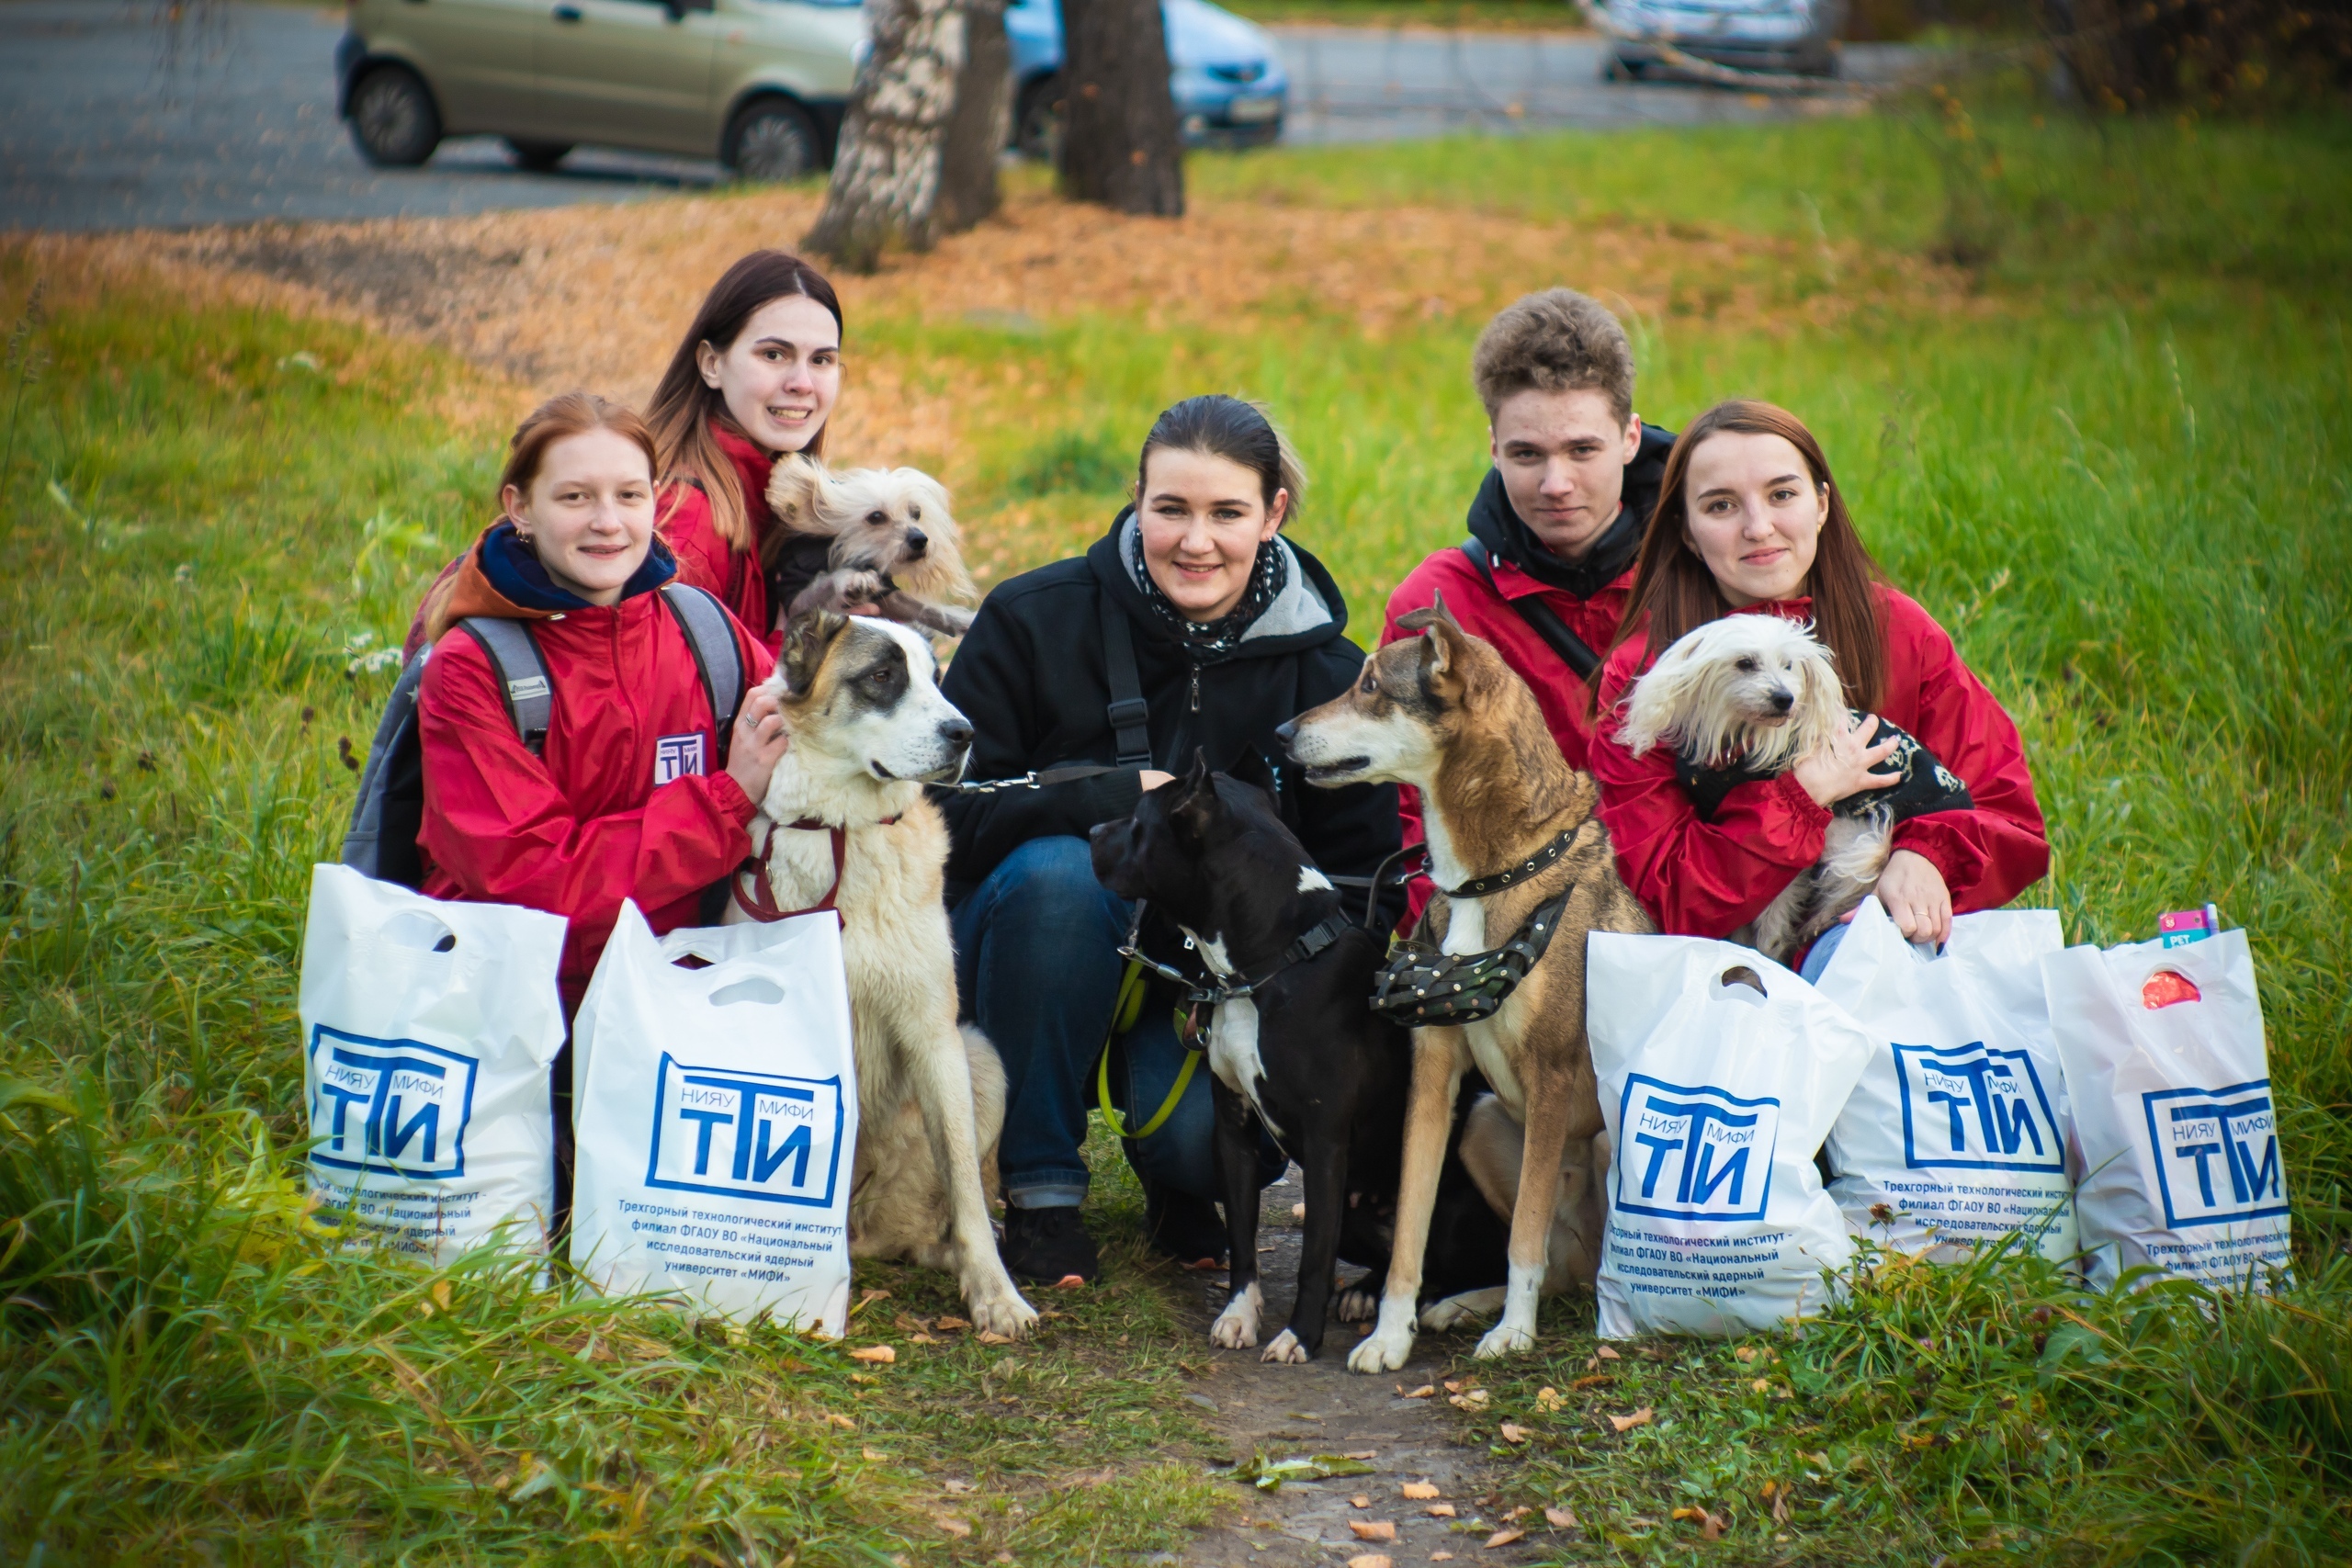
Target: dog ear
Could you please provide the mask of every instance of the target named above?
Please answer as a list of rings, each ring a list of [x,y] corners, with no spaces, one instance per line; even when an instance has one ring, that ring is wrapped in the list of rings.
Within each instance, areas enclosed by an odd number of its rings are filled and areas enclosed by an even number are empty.
[[[1215,784],[1203,749],[1196,748],[1189,770],[1173,783],[1159,787],[1170,792],[1170,821],[1185,836],[1197,840],[1204,830],[1216,805]]]
[[[1451,618],[1437,615],[1428,621],[1421,635],[1424,682],[1432,694],[1448,699],[1457,699],[1469,682],[1467,664],[1467,636]]]
[[[796,699],[807,697],[832,643],[849,626],[848,618],[821,609],[794,615],[788,625],[783,652],[777,667],[783,675],[788,694]]]
[[[793,453],[780,457],[773,468],[765,498],[778,524],[790,533],[820,533],[825,531],[817,515],[816,497],[829,477],[820,462],[804,454]]]
[[[1402,630],[1422,632],[1434,626],[1442,624],[1460,629],[1459,624],[1439,592],[1430,605],[1410,611],[1398,617],[1397,626]]]

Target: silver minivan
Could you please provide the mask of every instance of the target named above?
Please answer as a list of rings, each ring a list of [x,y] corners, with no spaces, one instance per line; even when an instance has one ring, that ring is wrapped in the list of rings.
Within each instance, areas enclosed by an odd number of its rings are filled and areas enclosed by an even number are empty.
[[[341,110],[364,157],[381,166],[424,164],[445,136],[486,133],[504,137],[523,167],[550,169],[578,143],[598,143],[717,159],[747,179],[790,179],[829,163],[867,32],[858,0],[349,0],[347,29],[336,51]]]

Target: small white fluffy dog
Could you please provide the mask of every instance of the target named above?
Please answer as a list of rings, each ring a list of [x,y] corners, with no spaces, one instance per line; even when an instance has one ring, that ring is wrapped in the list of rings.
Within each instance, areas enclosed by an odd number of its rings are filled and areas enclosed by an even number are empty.
[[[1617,738],[1637,757],[1666,744],[1678,758],[1678,774],[1703,819],[1711,819],[1724,794],[1737,784],[1775,777],[1830,740],[1851,718],[1830,651],[1804,626],[1770,615],[1731,615],[1701,626],[1670,646],[1629,690]],[[1784,964],[1873,890],[1890,855],[1893,826],[1906,818],[1970,805],[1965,786],[1912,737],[1881,718],[1871,744],[1894,737],[1902,743],[1881,768],[1899,771],[1905,782],[1883,789],[1866,790],[1834,804],[1821,856],[1777,896],[1753,923],[1732,936]]]
[[[939,482],[914,468],[830,469],[814,457],[791,454],[780,459],[773,469],[766,498],[778,522],[789,532],[831,537],[827,571],[794,598],[790,614],[820,610],[841,614],[853,604],[872,604],[888,619],[918,625],[944,637],[959,637],[968,629],[974,612],[961,606],[978,596],[961,557],[961,529],[950,513],[948,493]]]
[[[882,619],[817,614],[795,618],[773,678],[790,738],[752,829],[758,870],[738,874],[728,923],[831,907],[840,912],[861,1111],[849,1214],[852,1257],[902,1258],[955,1274],[976,1327],[1019,1338],[1036,1320],[1001,1261],[986,1203],[1005,1105],[1005,1076],[999,1055],[976,1028],[959,1028],[952,938],[942,893],[948,842],[944,817],[922,786],[960,773],[974,730],[938,690],[936,658],[922,635]]]

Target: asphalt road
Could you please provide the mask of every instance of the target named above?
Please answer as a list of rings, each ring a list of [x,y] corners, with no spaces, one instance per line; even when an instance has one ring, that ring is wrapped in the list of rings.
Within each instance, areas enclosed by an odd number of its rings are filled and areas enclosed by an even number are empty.
[[[331,54],[342,28],[341,10],[276,5],[181,6],[182,26],[161,24],[162,0],[0,0],[0,229],[93,230],[305,219],[444,215],[630,197],[719,182],[717,164],[583,148],[552,175],[514,169],[501,141],[481,137],[449,141],[423,170],[379,172],[361,161],[334,112]],[[1702,86],[1609,85],[1600,81],[1600,45],[1585,38],[1324,28],[1275,28],[1294,81],[1287,142],[1363,141],[1476,129],[1503,132],[1556,125],[1596,128],[1758,119],[1802,111],[1802,106]],[[1908,51],[1863,46],[1848,51],[1849,75],[1884,75]]]

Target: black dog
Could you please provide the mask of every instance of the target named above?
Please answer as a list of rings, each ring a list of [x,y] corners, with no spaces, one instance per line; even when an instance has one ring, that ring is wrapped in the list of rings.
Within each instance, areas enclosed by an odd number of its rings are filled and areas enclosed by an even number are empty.
[[[1216,993],[1206,1035],[1230,1254],[1230,1301],[1212,1328],[1212,1342],[1231,1348],[1257,1345],[1263,1301],[1256,1274],[1260,1122],[1303,1168],[1306,1223],[1297,1292],[1288,1328],[1264,1348],[1264,1360],[1304,1363],[1319,1348],[1344,1238],[1353,1261],[1384,1264],[1399,1170],[1411,1055],[1408,1035],[1366,1005],[1386,941],[1355,920],[1261,789],[1208,769],[1198,757],[1187,777],[1145,795],[1133,818],[1097,826],[1091,837],[1093,868],[1106,887],[1182,929],[1207,966],[1203,987]],[[1426,1289],[1453,1292],[1502,1283],[1507,1234],[1461,1171],[1454,1206],[1464,1221],[1425,1274]]]

